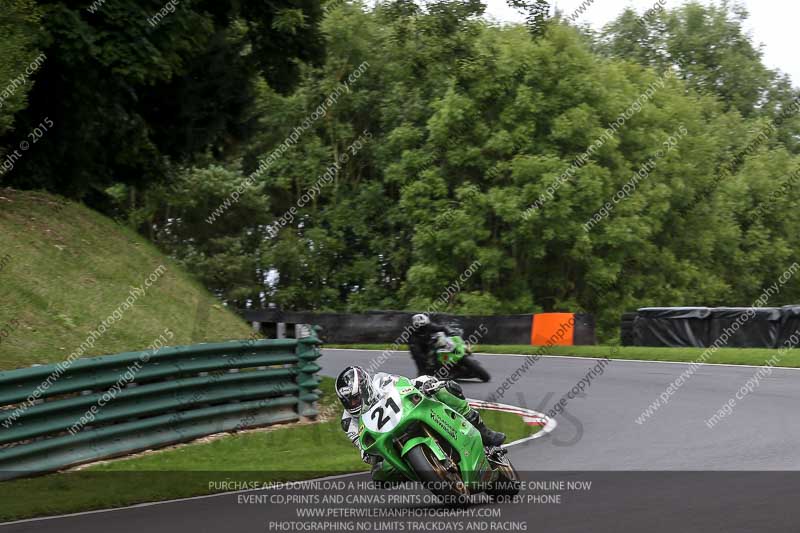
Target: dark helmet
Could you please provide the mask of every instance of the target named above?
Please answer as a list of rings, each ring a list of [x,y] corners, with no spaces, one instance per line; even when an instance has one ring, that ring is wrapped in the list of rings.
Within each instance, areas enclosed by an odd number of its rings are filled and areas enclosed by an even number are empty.
[[[349,366],[340,373],[336,381],[336,394],[346,410],[352,415],[357,416],[361,414],[364,407],[371,405],[374,396],[374,392],[371,381],[370,375],[362,368],[358,366]]]

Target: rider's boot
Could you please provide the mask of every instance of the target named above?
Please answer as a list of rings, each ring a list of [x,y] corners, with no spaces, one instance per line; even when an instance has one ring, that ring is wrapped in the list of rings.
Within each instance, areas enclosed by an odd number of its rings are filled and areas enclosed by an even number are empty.
[[[506,437],[504,433],[491,430],[484,424],[477,410],[472,409],[465,417],[480,433],[484,446],[500,446],[505,441]]]

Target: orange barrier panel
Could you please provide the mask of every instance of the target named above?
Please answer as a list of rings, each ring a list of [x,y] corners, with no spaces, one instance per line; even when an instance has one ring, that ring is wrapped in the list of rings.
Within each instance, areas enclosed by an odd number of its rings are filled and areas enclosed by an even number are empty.
[[[573,313],[543,313],[533,315],[532,319],[531,336],[531,345],[538,346],[551,346],[556,345],[569,346],[573,345],[573,338],[575,322],[575,318]]]

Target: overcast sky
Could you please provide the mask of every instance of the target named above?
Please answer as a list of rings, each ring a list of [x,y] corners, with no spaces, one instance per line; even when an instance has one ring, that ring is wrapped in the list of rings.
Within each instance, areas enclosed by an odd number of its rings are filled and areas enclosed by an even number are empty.
[[[779,70],[790,75],[795,86],[800,86],[800,58],[798,54],[799,32],[797,22],[800,18],[800,3],[795,0],[739,0],[751,14],[746,27],[756,44],[763,44],[764,62],[770,68]],[[655,0],[596,0],[583,14],[578,20],[579,23],[587,23],[598,29],[615,17],[629,5],[641,13],[655,4]],[[508,22],[521,22],[525,19],[516,11],[508,6],[505,0],[484,0],[487,5],[487,15],[499,21]],[[567,17],[585,0],[551,0]],[[682,0],[667,0],[666,8],[686,3]],[[700,0],[707,5],[711,0]]]

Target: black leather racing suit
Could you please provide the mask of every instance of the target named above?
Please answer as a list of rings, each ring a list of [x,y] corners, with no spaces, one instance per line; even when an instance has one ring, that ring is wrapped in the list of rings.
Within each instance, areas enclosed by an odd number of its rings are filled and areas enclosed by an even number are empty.
[[[430,323],[413,329],[409,341],[409,349],[413,359],[417,366],[419,375],[433,375],[439,366],[433,349],[434,337],[437,333],[442,332],[448,336],[452,336],[457,333],[447,325],[438,323],[431,321]]]

